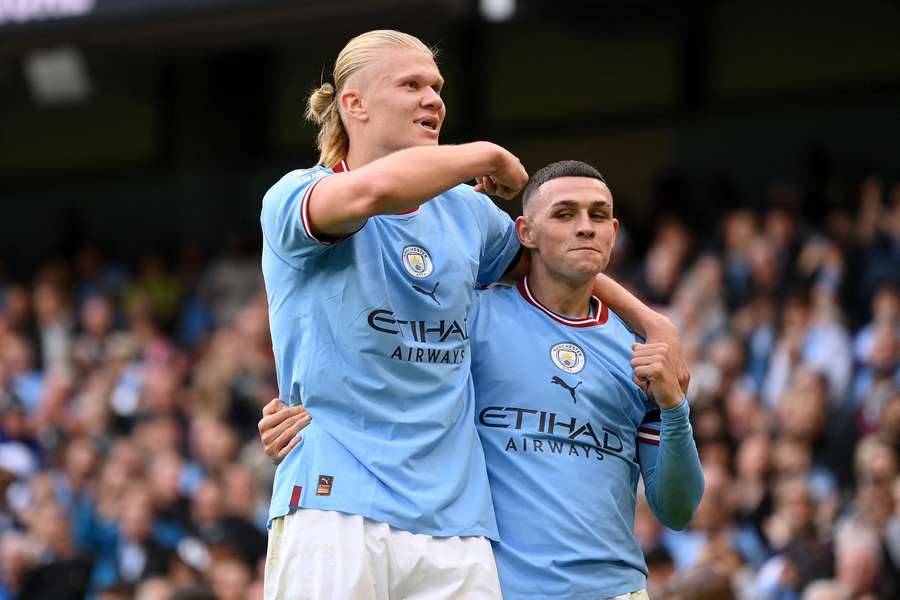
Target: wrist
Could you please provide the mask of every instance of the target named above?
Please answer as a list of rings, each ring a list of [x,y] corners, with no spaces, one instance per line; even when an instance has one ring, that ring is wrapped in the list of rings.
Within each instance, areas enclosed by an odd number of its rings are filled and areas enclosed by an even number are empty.
[[[687,415],[689,407],[686,396],[681,396],[679,400],[673,406],[660,406],[661,417],[665,420],[674,420]]]
[[[644,330],[644,336],[648,341],[653,340],[664,341],[678,336],[677,329],[671,319],[647,307],[642,316],[642,323]]]
[[[475,155],[479,157],[479,162],[482,166],[483,170],[479,169],[481,175],[492,174],[502,167],[503,154],[500,147],[492,142],[484,141],[473,142],[475,151]]]

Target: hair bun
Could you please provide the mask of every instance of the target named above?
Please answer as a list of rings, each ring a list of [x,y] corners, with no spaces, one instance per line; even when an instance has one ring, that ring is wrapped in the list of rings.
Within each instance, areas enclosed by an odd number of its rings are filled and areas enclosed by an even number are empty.
[[[313,90],[308,99],[307,118],[319,124],[321,124],[325,122],[332,108],[335,97],[335,88],[330,82],[324,82],[317,89]]]

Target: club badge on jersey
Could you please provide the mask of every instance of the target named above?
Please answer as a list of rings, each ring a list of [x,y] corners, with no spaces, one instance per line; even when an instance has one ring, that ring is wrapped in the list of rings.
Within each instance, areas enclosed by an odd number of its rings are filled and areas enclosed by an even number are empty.
[[[426,249],[420,246],[412,245],[405,247],[402,252],[402,259],[405,270],[412,276],[419,279],[427,277],[433,272],[434,268],[432,260]]]
[[[550,355],[553,362],[558,368],[569,374],[576,374],[583,370],[586,361],[584,352],[577,344],[571,343],[558,343],[551,347],[550,351]]]

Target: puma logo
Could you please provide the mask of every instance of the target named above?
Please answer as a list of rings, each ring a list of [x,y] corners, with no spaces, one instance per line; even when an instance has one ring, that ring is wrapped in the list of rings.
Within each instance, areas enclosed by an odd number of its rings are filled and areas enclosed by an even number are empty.
[[[438,285],[439,287],[440,282],[437,282],[434,287],[430,292],[412,283],[412,288],[416,291],[422,294],[430,297],[437,305],[441,304],[436,297],[436,292]]]
[[[579,380],[577,384],[574,387],[569,385],[562,379],[558,376],[553,376],[550,383],[558,385],[566,389],[571,394],[573,401],[577,403],[576,394],[576,390],[583,382]]]

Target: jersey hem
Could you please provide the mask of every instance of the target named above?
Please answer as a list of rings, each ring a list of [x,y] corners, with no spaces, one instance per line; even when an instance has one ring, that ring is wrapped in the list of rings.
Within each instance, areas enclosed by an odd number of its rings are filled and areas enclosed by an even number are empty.
[[[393,528],[411,533],[443,538],[450,537],[483,537],[495,542],[499,542],[499,533],[490,531],[483,527],[462,528],[452,533],[448,533],[444,530],[424,527],[412,527],[402,521],[376,510],[370,511],[356,510],[348,508],[343,508],[320,506],[303,505],[298,507],[283,506],[271,511],[267,523],[267,529],[271,529],[272,524],[275,519],[282,517],[296,510],[309,509],[340,512],[351,515],[356,515],[372,521],[386,524]]]
[[[625,584],[613,588],[599,589],[587,591],[571,593],[551,594],[542,594],[532,589],[528,591],[518,592],[511,592],[505,589],[502,590],[504,600],[601,600],[646,589],[646,579],[642,578],[639,582]]]

